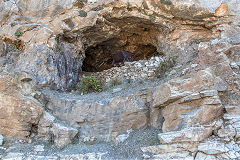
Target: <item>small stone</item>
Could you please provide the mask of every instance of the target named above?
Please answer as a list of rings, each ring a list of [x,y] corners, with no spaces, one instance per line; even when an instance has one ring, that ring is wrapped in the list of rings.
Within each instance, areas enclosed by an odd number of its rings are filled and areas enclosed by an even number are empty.
[[[149,68],[145,67],[144,66],[143,71],[147,71],[146,72],[149,70],[147,69]]]
[[[32,139],[28,139],[28,143],[31,144],[32,143]]]
[[[0,133],[0,147],[3,143],[3,137]]]
[[[143,158],[146,159],[150,159],[151,157],[151,156],[144,154],[143,153]]]
[[[124,142],[129,136],[129,134],[122,134],[118,136],[117,135],[116,140],[119,144],[120,143]]]
[[[114,93],[118,92],[122,90],[122,88],[114,88],[112,92],[113,93]]]
[[[191,67],[194,68],[198,66],[198,64],[192,64]]]
[[[239,69],[239,65],[238,67],[237,63],[233,62],[230,63],[231,68],[235,69]]]
[[[189,71],[189,68],[184,68],[186,69],[183,69],[181,74],[184,75]]]
[[[221,17],[224,16],[228,16],[229,15],[228,11],[229,13],[228,4],[226,3],[222,3],[215,11],[215,16]]]
[[[159,57],[155,57],[155,60],[159,62],[160,60],[160,58]]]
[[[106,78],[106,83],[110,82],[112,80],[110,78]]]
[[[36,145],[34,148],[35,152],[44,152],[44,146],[42,145]]]

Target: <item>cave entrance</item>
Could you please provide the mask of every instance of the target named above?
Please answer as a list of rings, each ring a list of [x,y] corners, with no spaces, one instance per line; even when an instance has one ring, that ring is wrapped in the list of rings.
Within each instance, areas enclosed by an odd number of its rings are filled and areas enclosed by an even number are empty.
[[[126,18],[122,19],[108,19],[108,23],[98,22],[94,27],[89,29],[84,32],[85,42],[85,54],[86,56],[83,62],[83,66],[82,68],[84,72],[98,72],[112,68],[112,54],[116,53],[122,50],[125,50],[134,54],[133,60],[136,61],[144,59],[148,59],[153,56],[158,56],[162,54],[157,52],[157,37],[159,30],[159,26],[157,26],[150,21],[145,20],[138,18]]]

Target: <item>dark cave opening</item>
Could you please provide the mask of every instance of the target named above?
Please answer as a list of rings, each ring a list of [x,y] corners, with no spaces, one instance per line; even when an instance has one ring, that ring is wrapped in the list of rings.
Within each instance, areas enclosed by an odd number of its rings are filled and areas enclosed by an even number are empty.
[[[133,53],[133,61],[136,61],[144,59],[148,59],[152,57],[153,56],[159,55],[156,48],[152,45],[149,44],[136,46],[134,50],[135,51],[132,51],[126,47],[122,46],[123,47],[117,47],[114,45],[109,44],[109,42],[116,44],[118,43],[116,39],[112,39],[112,40],[107,41],[100,44],[95,47],[91,47],[85,51],[86,57],[84,61],[83,60],[83,65],[82,70],[85,72],[98,72],[109,69],[112,67],[112,60],[113,62],[112,54],[116,53],[122,50],[124,50]]]
[[[82,37],[85,50],[85,58],[83,62],[82,70],[85,72],[100,72],[112,68],[112,62],[113,60],[112,55],[120,51],[124,50],[133,53],[133,61],[138,61],[144,59],[148,59],[154,56],[159,56],[164,54],[158,52],[158,35],[162,34],[163,30],[163,27],[155,24],[150,20],[143,19],[135,17],[136,18],[129,18],[127,17],[118,19],[116,18],[106,17],[105,21],[97,21],[95,26],[89,28],[82,33]]]
[[[147,42],[144,42],[144,40],[140,34],[133,34],[129,36],[127,36],[127,39],[121,39],[121,35],[120,37],[115,37],[107,40],[100,43],[95,46],[91,46],[85,50],[86,59],[83,61],[83,65],[82,70],[85,72],[98,72],[109,69],[112,67],[112,63],[113,59],[112,56],[113,54],[123,50],[133,53],[133,61],[136,61],[144,59],[148,59],[152,57],[153,56],[161,55],[161,54],[157,52],[157,48],[152,44]],[[149,30],[147,29],[145,28],[145,30]],[[125,34],[127,33],[122,33]]]

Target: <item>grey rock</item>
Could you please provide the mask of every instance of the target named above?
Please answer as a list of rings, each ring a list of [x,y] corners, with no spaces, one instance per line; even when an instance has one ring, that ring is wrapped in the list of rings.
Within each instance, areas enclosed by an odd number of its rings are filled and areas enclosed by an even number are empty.
[[[146,103],[146,99],[140,97],[143,96],[144,98],[145,93],[140,93],[132,95],[124,96],[119,96],[112,98],[106,97],[102,97],[94,96],[95,98],[91,100],[91,96],[87,95],[86,96],[76,95],[68,95],[50,91],[45,90],[44,93],[48,99],[49,103],[48,102],[47,108],[51,110],[54,116],[60,120],[65,121],[70,125],[80,129],[79,137],[83,136],[94,137],[100,140],[109,141],[113,139],[120,133],[132,129],[138,129],[142,127],[147,126],[148,120],[148,108],[145,103]]]
[[[158,137],[161,143],[166,144],[178,143],[185,142],[199,142],[209,137],[212,133],[212,128],[210,127],[188,127],[190,128],[186,128],[179,131],[174,131],[162,133],[158,134]]]
[[[62,148],[71,143],[73,138],[77,135],[78,131],[77,129],[71,127],[58,123],[54,123],[52,128],[52,132],[54,137],[54,142],[55,146],[59,147],[57,148]]]
[[[56,145],[59,148],[63,148],[67,145],[71,143],[73,138],[77,135],[78,131],[78,130],[74,128],[57,120],[56,119],[54,116],[47,112],[44,112],[44,113],[39,122],[38,129],[38,136],[43,139],[53,141],[55,146]]]
[[[198,149],[200,151],[208,155],[213,155],[225,153],[229,152],[229,150],[226,146],[225,143],[220,141],[208,139],[208,141],[204,142],[199,144]]]
[[[4,138],[0,133],[0,147],[3,143],[3,140]]]

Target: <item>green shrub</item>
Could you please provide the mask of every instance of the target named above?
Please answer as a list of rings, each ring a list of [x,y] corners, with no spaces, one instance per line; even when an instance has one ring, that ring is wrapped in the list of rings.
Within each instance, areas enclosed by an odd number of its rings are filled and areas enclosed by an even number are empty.
[[[155,73],[156,77],[157,77],[159,78],[164,76],[167,71],[169,71],[173,66],[174,68],[174,66],[176,62],[176,57],[167,57],[165,61],[158,66],[155,71]]]
[[[160,0],[160,4],[161,3],[169,5],[173,5],[174,4],[170,1],[172,0]]]
[[[99,81],[93,77],[87,77],[89,76],[81,78],[79,84],[78,82],[76,87],[81,93],[86,94],[92,92],[101,92],[103,88],[101,83],[99,82],[101,81]]]
[[[72,4],[75,6],[79,8],[83,8],[84,6],[87,2],[87,0],[77,0]]]
[[[18,37],[23,35],[23,32],[21,31],[16,31],[15,33],[15,37],[16,35]]]
[[[81,17],[86,17],[87,16],[87,12],[83,10],[81,10],[80,9],[79,14]]]
[[[114,78],[110,80],[110,86],[114,87],[115,86],[123,84],[122,83],[122,81],[118,78]]]

